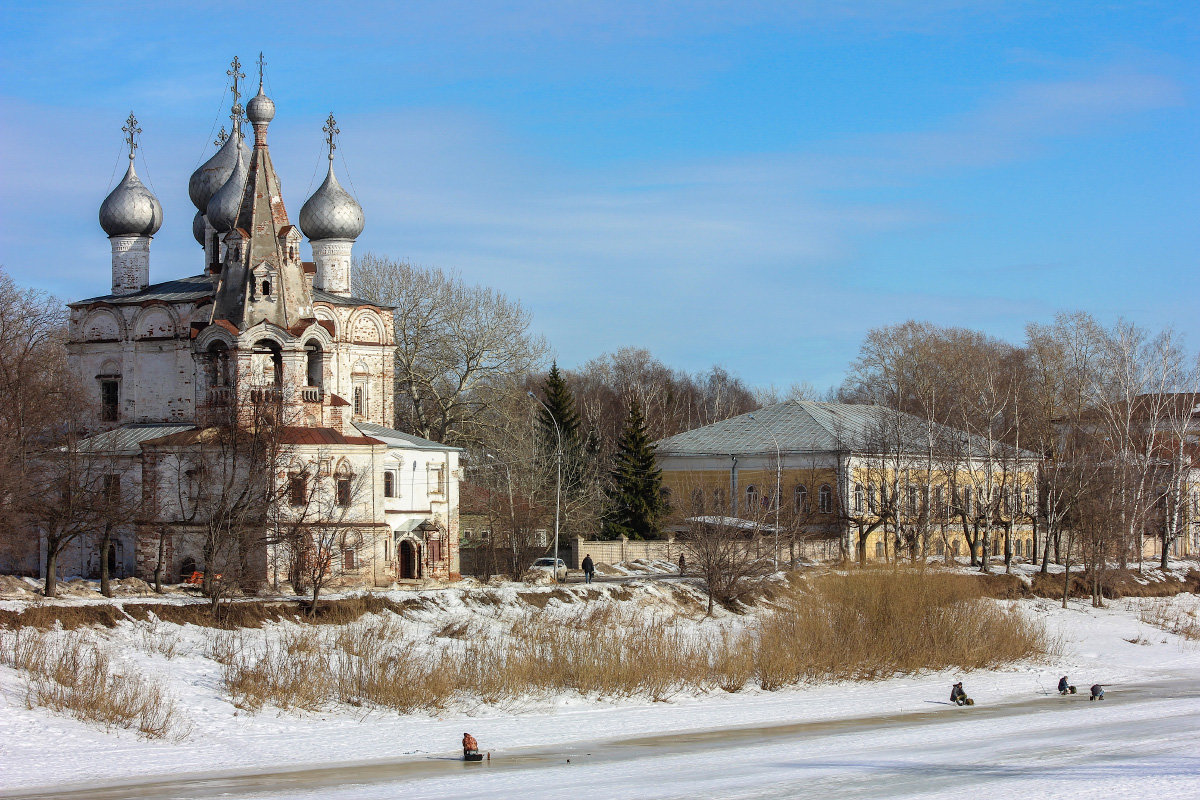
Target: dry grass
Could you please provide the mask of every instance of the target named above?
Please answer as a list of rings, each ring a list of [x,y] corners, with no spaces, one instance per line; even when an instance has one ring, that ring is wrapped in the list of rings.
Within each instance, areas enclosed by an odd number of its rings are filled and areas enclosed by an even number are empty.
[[[1104,599],[1115,599],[1125,597],[1173,597],[1180,593],[1200,593],[1200,571],[1192,571],[1182,578],[1151,573],[1140,575],[1134,571],[1112,569],[1101,573],[1101,591]],[[1063,575],[1038,575],[1032,579],[1032,593],[1038,596],[1057,599],[1062,598],[1063,586]],[[1091,596],[1091,575],[1086,572],[1072,572],[1070,577],[1069,596],[1073,598],[1086,598]]]
[[[899,571],[887,572],[869,571],[847,575],[831,575],[816,579],[806,596],[786,602],[781,609],[765,617],[758,627],[756,642],[757,676],[762,687],[769,689],[807,680],[876,679],[920,670],[955,668],[965,670],[985,668],[1050,652],[1053,648],[1041,626],[984,598],[986,587],[972,577]]]
[[[612,602],[579,603],[552,613],[535,606],[515,620],[492,628],[455,619],[420,640],[394,615],[384,614],[332,630],[308,627],[287,634],[281,642],[247,649],[243,643],[212,645],[226,667],[225,687],[236,703],[251,710],[267,706],[316,710],[331,701],[408,712],[440,710],[455,700],[498,703],[574,690],[586,696],[641,696],[659,700],[685,690],[736,692],[754,684],[769,690],[806,681],[880,678],[928,669],[979,669],[1044,654],[1055,650],[1041,626],[987,598],[996,588],[971,577],[887,570],[829,576],[787,586],[772,596],[773,611],[763,611],[759,624],[739,631],[712,621],[692,627],[680,616],[654,618]]]
[[[176,702],[159,680],[144,677],[126,668],[115,671],[107,650],[93,642],[74,636],[64,636],[28,627],[0,634],[0,661],[27,674],[26,702],[29,708],[44,707],[67,713],[83,721],[101,724],[109,728],[134,729],[149,738],[162,738],[173,735],[185,737],[187,725],[181,721]]]
[[[1200,641],[1200,607],[1195,602],[1182,603],[1170,598],[1159,598],[1142,605],[1138,615],[1141,622],[1154,626],[1192,641]]]

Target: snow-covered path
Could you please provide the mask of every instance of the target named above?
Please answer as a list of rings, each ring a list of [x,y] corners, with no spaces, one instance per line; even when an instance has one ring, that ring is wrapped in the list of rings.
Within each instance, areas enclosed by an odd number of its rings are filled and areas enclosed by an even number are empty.
[[[492,762],[470,766],[446,755],[297,771],[185,778],[164,782],[87,788],[74,793],[57,790],[27,797],[148,799],[226,797],[298,800],[302,798],[436,798],[555,797],[568,787],[585,787],[589,796],[611,798],[774,798],[985,797],[1068,798],[1094,796],[1099,784],[1110,797],[1200,797],[1200,678],[1185,678],[1112,688],[1103,703],[1090,703],[1086,696],[1037,695],[1031,698],[966,709],[931,702],[928,710],[888,715],[576,743],[566,748],[526,748],[495,754]]]

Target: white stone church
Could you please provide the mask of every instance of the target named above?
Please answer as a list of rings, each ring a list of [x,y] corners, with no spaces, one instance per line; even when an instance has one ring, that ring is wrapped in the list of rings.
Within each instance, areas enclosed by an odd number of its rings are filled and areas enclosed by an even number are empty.
[[[205,570],[204,548],[183,510],[180,479],[163,466],[182,452],[201,447],[210,415],[246,399],[270,403],[287,422],[280,429],[289,464],[280,467],[280,482],[303,473],[324,484],[345,528],[332,566],[339,583],[389,585],[398,580],[458,578],[458,450],[392,429],[395,337],[390,309],[353,296],[350,267],[353,243],[365,226],[362,208],[337,180],[332,166],[338,130],[331,114],[325,126],[330,163],[326,179],[300,210],[297,228],[288,217],[266,139],[276,106],[263,90],[260,64],[259,91],[243,108],[238,101],[238,62],[234,59],[232,133],[190,178],[189,195],[196,208],[192,231],[201,249],[192,276],[150,283],[151,240],[164,222],[160,203],[133,168],[139,130],[132,114],[126,128],[130,165],[122,181],[103,202],[98,219],[112,247],[112,294],[70,303],[69,358],[95,413],[83,450],[109,460],[124,495],[142,498],[141,518],[124,529],[109,559],[113,574],[150,578],[157,564],[170,582]],[[82,542],[59,561],[62,574],[96,574],[98,557],[94,542]],[[268,535],[253,560],[257,583],[280,581],[283,567]],[[301,261],[302,237],[309,239],[313,261]],[[243,119],[252,127],[252,142],[244,141]]]

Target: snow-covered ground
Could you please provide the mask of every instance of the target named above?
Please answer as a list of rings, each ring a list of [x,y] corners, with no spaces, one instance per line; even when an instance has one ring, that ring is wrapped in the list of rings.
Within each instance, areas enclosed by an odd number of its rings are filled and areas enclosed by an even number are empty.
[[[0,667],[0,796],[156,797],[371,798],[397,797],[558,797],[567,786],[584,788],[592,797],[996,797],[1019,793],[1024,797],[1200,797],[1200,645],[1139,620],[1140,609],[1163,600],[1114,600],[1103,610],[1075,600],[1065,610],[1052,600],[1015,601],[1062,640],[1062,654],[1051,661],[969,674],[932,673],[877,682],[810,685],[785,690],[674,696],[667,702],[598,700],[567,694],[506,707],[457,707],[435,717],[349,709],[322,713],[238,710],[220,692],[220,666],[202,655],[212,629],[162,625],[179,643],[172,659],[138,646],[146,624],[88,633],[108,640],[138,670],[165,675],[192,727],[189,735],[177,741],[146,741],[129,732],[112,733],[24,703],[23,678]],[[423,592],[437,599],[426,618],[411,623],[431,630],[454,615],[497,613],[464,603],[466,591]],[[490,764],[464,765],[454,757],[463,731],[468,729],[493,756]],[[1063,673],[1085,692],[1096,681],[1107,686],[1108,700],[1090,704],[1084,695],[1060,699],[1052,690]],[[960,678],[978,705],[957,709],[946,703],[950,683]],[[651,584],[635,588],[634,605],[650,609],[655,592],[666,602],[672,590]],[[1197,597],[1181,594],[1173,603],[1196,611]],[[254,635],[276,636],[283,624]],[[512,600],[517,588],[497,590]]]

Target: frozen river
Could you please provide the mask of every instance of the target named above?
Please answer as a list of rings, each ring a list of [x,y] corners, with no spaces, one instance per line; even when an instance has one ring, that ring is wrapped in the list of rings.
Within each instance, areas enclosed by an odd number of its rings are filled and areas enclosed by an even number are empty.
[[[1087,697],[1036,694],[1027,698],[963,709],[930,700],[926,709],[906,713],[624,738],[619,730],[597,731],[598,739],[555,749],[543,747],[493,751],[491,762],[466,765],[449,753],[353,764],[332,764],[305,769],[182,776],[153,782],[57,787],[10,797],[166,800],[170,798],[255,798],[260,800],[414,798],[562,798],[565,792],[581,792],[590,798],[781,798],[1012,797],[1033,798],[1116,797],[1200,798],[1200,676],[1110,687],[1105,702],[1089,702]]]

